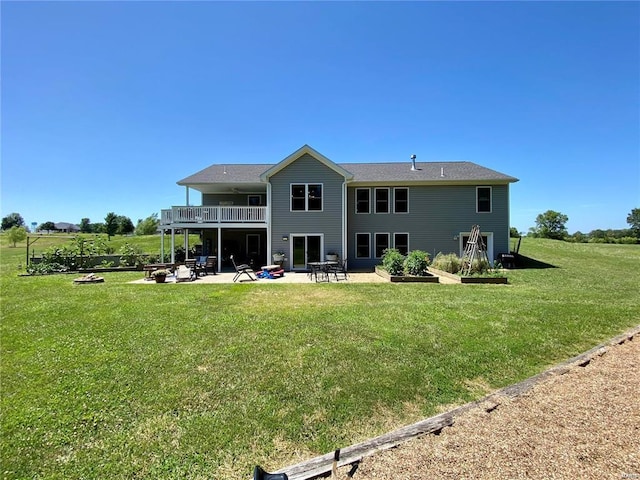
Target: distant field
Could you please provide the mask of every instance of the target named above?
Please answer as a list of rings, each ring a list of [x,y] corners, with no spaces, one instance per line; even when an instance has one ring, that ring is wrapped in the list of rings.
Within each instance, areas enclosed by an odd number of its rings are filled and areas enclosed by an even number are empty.
[[[436,413],[442,407],[467,402],[495,389],[523,379],[639,324],[640,245],[577,244],[524,238],[520,252],[531,260],[528,268],[510,272],[508,286],[420,284],[249,284],[135,285],[127,282],[140,278],[140,272],[106,273],[104,284],[77,286],[70,275],[18,277],[25,255],[24,244],[12,249],[0,234],[1,343],[2,359],[0,466],[4,478],[115,479],[146,478],[247,478],[256,462],[273,469],[342,447]],[[111,242],[139,243],[144,250],[159,249],[159,237],[115,237]]]

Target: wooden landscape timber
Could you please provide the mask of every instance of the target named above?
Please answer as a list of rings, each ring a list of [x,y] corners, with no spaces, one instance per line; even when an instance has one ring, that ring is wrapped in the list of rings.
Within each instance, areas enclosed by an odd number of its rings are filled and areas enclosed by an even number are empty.
[[[461,276],[456,274],[452,274],[429,266],[428,270],[434,275],[445,277],[457,283],[468,284],[507,284],[508,282],[507,277],[491,277],[479,276],[475,277],[473,276]]]
[[[633,329],[583,353],[567,360],[541,373],[516,384],[503,388],[476,401],[471,402],[446,412],[351,446],[340,449],[340,457],[337,463],[338,467],[352,464],[356,469],[358,464],[363,458],[371,456],[381,451],[391,449],[404,442],[423,435],[439,433],[443,428],[452,426],[459,415],[476,408],[483,408],[487,412],[491,412],[500,406],[502,398],[515,398],[525,393],[544,380],[551,377],[565,374],[574,368],[587,366],[594,358],[604,355],[612,347],[631,340],[640,333],[640,325]],[[328,474],[333,468],[335,454],[332,452],[279,470],[275,473],[286,473],[290,480],[309,480]]]

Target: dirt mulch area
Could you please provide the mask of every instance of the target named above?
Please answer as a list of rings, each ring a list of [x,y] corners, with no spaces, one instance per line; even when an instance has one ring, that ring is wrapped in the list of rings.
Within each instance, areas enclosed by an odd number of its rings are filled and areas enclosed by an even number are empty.
[[[363,459],[352,478],[359,479],[561,479],[640,479],[640,336],[636,335],[633,340],[610,347],[604,355],[595,358],[584,367],[576,366],[563,375],[550,377],[515,399],[501,398],[497,408],[488,413],[485,408],[478,408],[457,417],[454,426],[443,429],[440,435],[427,435],[403,444],[397,448]],[[337,478],[347,478],[348,467],[341,467]]]

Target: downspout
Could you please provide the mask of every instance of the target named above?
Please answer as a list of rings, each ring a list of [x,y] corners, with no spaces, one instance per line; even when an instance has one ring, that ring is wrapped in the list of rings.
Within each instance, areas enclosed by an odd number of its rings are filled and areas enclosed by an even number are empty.
[[[272,193],[271,185],[270,181],[267,181],[267,199],[266,218],[265,218],[267,226],[267,264],[272,255],[272,240],[271,209],[272,201],[271,197]]]
[[[342,253],[341,258],[343,262],[347,255],[347,216],[348,212],[347,199],[347,183],[346,178],[342,185],[342,204],[343,208],[342,217]]]
[[[190,206],[190,202],[189,198],[190,194],[190,190],[188,186],[186,186],[186,206]]]

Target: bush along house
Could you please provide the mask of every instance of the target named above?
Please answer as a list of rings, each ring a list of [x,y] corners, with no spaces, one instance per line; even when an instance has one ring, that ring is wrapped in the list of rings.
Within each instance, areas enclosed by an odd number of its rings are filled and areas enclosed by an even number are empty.
[[[201,243],[196,254],[217,256],[218,270],[230,266],[230,256],[243,263],[250,263],[257,268],[272,263],[274,254],[285,253],[284,268],[289,271],[306,271],[308,262],[322,261],[330,252],[347,261],[349,270],[371,270],[380,263],[385,248],[396,248],[403,254],[418,249],[428,252],[432,257],[439,252],[462,254],[472,226],[479,224],[490,261],[509,251],[509,186],[518,179],[470,162],[417,162],[413,154],[410,161],[386,163],[336,163],[306,144],[276,164],[214,164],[176,183],[186,188],[186,206],[174,206],[161,212],[162,250],[165,245],[165,235],[171,234],[172,262],[175,262],[175,232],[200,233]],[[190,190],[201,192],[202,206],[189,205]]]

